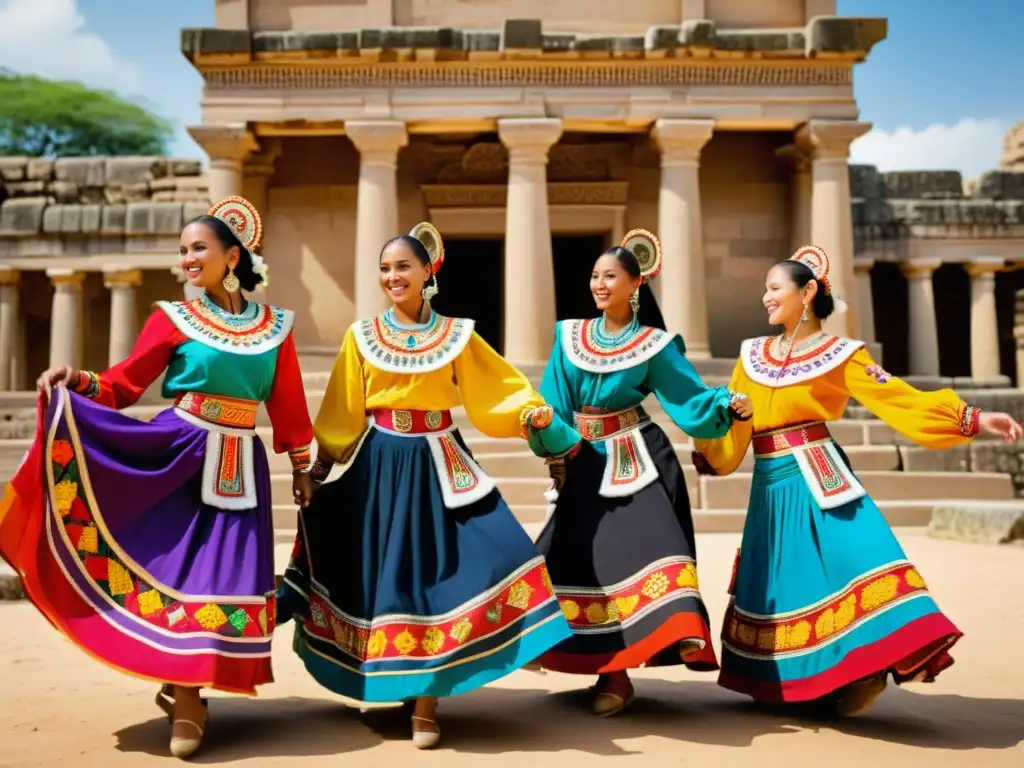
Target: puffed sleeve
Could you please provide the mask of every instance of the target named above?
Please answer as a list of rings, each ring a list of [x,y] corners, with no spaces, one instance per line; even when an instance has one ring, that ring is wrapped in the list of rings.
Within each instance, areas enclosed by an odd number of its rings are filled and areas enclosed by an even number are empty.
[[[156,310],[149,317],[128,357],[102,373],[81,370],[79,379],[74,391],[108,407],[122,409],[135,404],[144,393],[164,372],[177,345],[184,341],[184,337],[162,310]]]
[[[657,397],[663,408],[676,426],[693,438],[710,439],[721,437],[729,431],[732,421],[730,407],[731,395],[727,387],[708,388],[685,355],[682,340],[677,337],[649,361],[648,368],[647,384]]]
[[[916,389],[900,379],[890,375],[874,362],[867,350],[862,348],[855,353],[846,364],[844,371],[845,382],[850,396],[902,435],[927,448],[944,449],[965,443],[979,433],[980,409],[968,405],[951,389],[924,392]]]
[[[294,471],[303,471],[310,466],[310,448],[313,432],[293,335],[289,334],[278,350],[273,383],[265,405],[273,428],[273,448],[276,453],[288,453]]]
[[[728,475],[737,470],[745,457],[751,441],[753,430],[753,419],[742,420],[734,419],[728,433],[716,439],[694,439],[693,463],[701,475]],[[748,381],[741,362],[738,359],[727,389],[734,392],[748,394],[746,385]]]
[[[573,410],[569,380],[565,368],[565,359],[562,350],[559,328],[560,322],[556,328],[553,348],[547,362],[540,386],[539,393],[544,401],[551,406],[558,421],[567,426],[574,424]],[[530,427],[528,442],[531,449],[538,456],[546,457],[561,455],[547,450],[543,437],[545,430],[537,430]],[[562,445],[571,438],[574,445],[582,439],[577,431],[570,427],[573,433],[562,440]]]
[[[325,394],[314,424],[314,433],[318,446],[318,462],[323,461],[328,457],[337,463],[345,463],[367,427],[362,359],[358,351],[354,333],[351,327],[347,332],[333,368]]]
[[[488,436],[498,438],[520,437],[529,439],[529,419],[534,410],[545,405],[544,399],[535,391],[526,377],[503,358],[474,331],[467,345],[454,362],[456,379],[468,417],[475,427]],[[542,446],[543,456],[561,455],[568,452],[579,440],[578,434],[556,414],[549,426],[539,432],[538,446]]]

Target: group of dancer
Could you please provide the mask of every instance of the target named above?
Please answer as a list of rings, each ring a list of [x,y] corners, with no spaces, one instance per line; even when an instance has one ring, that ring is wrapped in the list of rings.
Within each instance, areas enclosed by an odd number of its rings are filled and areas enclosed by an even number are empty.
[[[722,633],[721,685],[765,702],[812,702],[840,716],[864,712],[892,679],[934,681],[962,633],[942,614],[825,424],[841,417],[851,396],[906,437],[934,449],[962,444],[983,431],[1016,441],[1022,429],[1010,416],[967,406],[952,390],[921,393],[875,365],[862,342],[825,333],[820,323],[836,309],[825,252],[809,245],[768,271],[764,307],[781,334],[745,341],[728,387],[707,387],[687,359],[680,336],[639,323],[639,288],[659,272],[662,251],[654,234],[637,229],[595,261],[590,286],[600,317],[559,322],[539,392],[475,332],[472,319],[443,317],[430,308],[445,255],[441,235],[428,223],[383,244],[379,282],[392,307],[348,329],[314,425],[308,414],[289,311],[244,298],[267,280],[260,216],[246,200],[231,197],[184,227],[179,258],[189,284],[205,291],[191,302],[159,302],[127,359],[101,374],[60,366],[41,374],[37,435],[0,504],[0,553],[20,573],[27,595],[54,627],[84,651],[119,670],[161,684],[155,701],[169,716],[172,754],[185,759],[200,749],[209,716],[201,688],[248,694],[271,680],[271,638],[277,623],[294,622],[294,649],[318,684],[360,702],[407,702],[414,746],[430,749],[440,741],[437,700],[476,689],[529,664],[598,678],[591,691],[594,715],[613,716],[634,699],[630,668],[683,664],[700,672],[720,669],[698,583],[694,529],[683,472],[672,441],[642,406],[653,393],[672,423],[695,440],[694,463],[702,474],[735,472],[753,445],[753,485]],[[555,508],[536,543],[524,531],[461,437],[450,412],[461,404],[473,426],[491,438],[521,438],[549,467]],[[274,576],[270,465],[255,427],[261,402],[273,426],[273,450],[290,455],[299,523],[294,552],[280,584]],[[148,423],[121,415],[163,374],[163,394],[175,404]]]

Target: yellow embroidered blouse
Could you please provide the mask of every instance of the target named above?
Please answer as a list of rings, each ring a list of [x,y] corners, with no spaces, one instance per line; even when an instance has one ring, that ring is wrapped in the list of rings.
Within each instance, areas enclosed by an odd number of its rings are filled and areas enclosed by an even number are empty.
[[[347,331],[313,428],[319,450],[339,462],[346,461],[367,427],[367,412],[375,410],[448,410],[462,404],[472,424],[487,436],[498,438],[526,437],[530,428],[526,423],[533,410],[546,404],[524,375],[507,362],[473,330],[473,320],[435,315],[425,323],[415,326],[401,326],[388,314],[355,323]],[[545,446],[566,452],[579,440],[573,429],[557,418],[543,432]]]
[[[734,421],[729,434],[714,440],[695,440],[695,450],[719,476],[737,470],[747,451],[752,435],[802,423],[838,420],[843,416],[851,396],[902,435],[928,448],[944,449],[969,441],[978,431],[978,409],[967,406],[952,389],[923,392],[890,375],[875,363],[861,342],[834,336],[825,339],[809,351],[793,357],[782,372],[782,362],[770,350],[774,336],[744,341],[729,386],[733,391],[749,395],[753,408],[753,418],[745,422]]]

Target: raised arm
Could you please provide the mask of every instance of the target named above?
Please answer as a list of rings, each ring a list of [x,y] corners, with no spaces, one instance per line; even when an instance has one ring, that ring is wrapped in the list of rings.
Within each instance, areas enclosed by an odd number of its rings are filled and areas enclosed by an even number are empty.
[[[693,438],[708,439],[722,437],[729,431],[733,418],[730,408],[731,394],[728,387],[708,388],[686,357],[681,339],[677,336],[649,362],[647,383],[675,425]]]
[[[967,405],[951,388],[923,393],[900,379],[891,376],[875,363],[868,352],[862,348],[846,363],[844,373],[846,386],[850,395],[875,415],[904,436],[927,448],[943,449],[966,443],[979,432],[980,409]]]
[[[317,463],[319,471],[335,463],[345,463],[367,427],[362,361],[358,351],[353,330],[350,328],[347,332],[333,368],[324,398],[315,421],[313,430],[318,446]]]
[[[700,474],[711,475],[727,475],[737,470],[748,450],[752,435],[753,420],[749,418],[745,420],[734,419],[727,433],[715,439],[694,439],[695,449],[693,455],[694,464]],[[744,393],[748,380],[743,370],[742,364],[738,359],[727,389],[733,392]]]
[[[273,384],[265,405],[273,428],[273,448],[276,453],[288,452],[294,472],[304,471],[310,466],[310,448],[313,432],[293,335],[291,332],[278,349]]]
[[[100,374],[89,371],[80,371],[77,382],[69,382],[74,391],[108,407],[122,409],[135,404],[146,390],[157,380],[167,367],[175,347],[186,339],[162,310],[156,310],[150,315],[137,340],[130,355],[124,360]]]
[[[521,437],[529,440],[532,429],[530,421],[534,411],[546,405],[544,399],[534,390],[526,377],[503,358],[474,331],[466,347],[454,362],[456,378],[469,419],[479,430],[490,437],[501,438]],[[579,434],[556,412],[550,425],[541,429],[531,446],[540,448],[542,456],[560,455],[569,451],[579,440]]]

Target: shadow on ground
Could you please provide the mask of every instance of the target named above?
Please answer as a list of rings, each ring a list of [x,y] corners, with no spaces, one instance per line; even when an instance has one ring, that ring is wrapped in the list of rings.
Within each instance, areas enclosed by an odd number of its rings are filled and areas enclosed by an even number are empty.
[[[776,709],[757,705],[708,682],[637,680],[637,699],[629,710],[613,718],[599,719],[590,714],[585,691],[555,693],[530,689],[486,688],[442,702],[439,711],[445,748],[465,754],[577,751],[596,756],[643,754],[622,743],[650,736],[686,743],[744,748],[763,735],[831,730],[851,736],[925,749],[959,750],[1012,748],[1024,740],[1024,700],[978,699],[891,687],[867,715],[847,720],[815,719],[799,708]],[[409,739],[409,719],[401,708],[378,709],[366,713],[337,701],[290,698],[261,700],[217,699],[210,704],[211,722],[207,743],[194,762],[213,763],[254,756],[314,756],[351,753],[370,749],[386,741]],[[153,719],[118,731],[120,751],[166,755],[169,732],[166,719]]]

